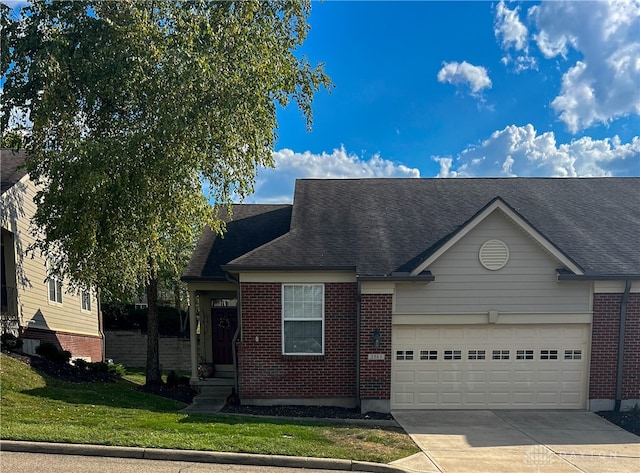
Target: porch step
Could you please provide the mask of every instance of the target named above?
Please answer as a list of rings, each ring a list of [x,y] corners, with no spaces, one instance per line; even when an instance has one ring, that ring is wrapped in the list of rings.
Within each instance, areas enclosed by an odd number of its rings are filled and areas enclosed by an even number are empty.
[[[226,404],[228,397],[232,394],[235,384],[234,379],[224,378],[209,378],[205,380],[200,380],[192,386],[199,391],[199,395],[195,396],[191,405],[182,410],[182,412],[199,413],[214,413],[219,411]]]

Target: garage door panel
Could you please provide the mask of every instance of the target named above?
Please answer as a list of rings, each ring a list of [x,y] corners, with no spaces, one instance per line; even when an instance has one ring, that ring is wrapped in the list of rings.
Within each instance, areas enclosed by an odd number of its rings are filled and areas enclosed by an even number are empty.
[[[421,370],[417,372],[417,379],[418,383],[434,383],[434,384],[438,382],[438,371],[432,370],[434,371],[427,371]]]
[[[411,370],[397,370],[394,377],[397,383],[413,383],[415,380],[415,371]]]
[[[481,326],[394,326],[392,368],[392,408],[467,408],[471,409],[492,408],[565,408],[582,409],[586,407],[589,325],[525,325],[503,326],[486,324]]]

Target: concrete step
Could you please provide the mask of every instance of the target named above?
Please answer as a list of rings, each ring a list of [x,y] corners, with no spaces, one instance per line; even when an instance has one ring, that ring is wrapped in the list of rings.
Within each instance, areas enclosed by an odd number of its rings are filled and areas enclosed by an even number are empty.
[[[232,394],[233,386],[200,386],[199,389],[200,394],[194,398],[194,401],[200,399],[200,400],[209,399],[218,399],[225,400]]]

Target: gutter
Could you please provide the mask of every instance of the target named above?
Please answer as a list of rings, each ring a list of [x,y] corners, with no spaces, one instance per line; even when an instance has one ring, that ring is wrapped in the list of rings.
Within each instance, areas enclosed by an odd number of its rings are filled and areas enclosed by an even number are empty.
[[[557,270],[557,276],[559,281],[592,281],[596,280],[601,281],[605,280],[612,281],[623,281],[640,280],[640,274],[593,274],[577,275],[565,270],[559,269],[561,270]]]
[[[628,300],[632,282],[629,278],[625,282],[625,287],[620,306],[620,318],[618,340],[617,374],[616,379],[616,393],[614,411],[619,412],[620,411],[622,396],[623,377],[624,357],[625,345],[626,315]]]
[[[225,271],[231,271],[235,272],[248,271],[282,271],[293,272],[316,271],[356,271],[356,266],[333,266],[311,265],[294,266],[276,265],[264,265],[266,266],[250,265],[227,264],[219,266]]]
[[[241,331],[242,322],[241,313],[241,289],[239,280],[232,277],[229,273],[225,273],[225,278],[237,287],[237,303],[236,310],[237,328],[232,340],[232,355],[234,370],[234,394],[239,397],[238,363],[237,365],[237,341]]]

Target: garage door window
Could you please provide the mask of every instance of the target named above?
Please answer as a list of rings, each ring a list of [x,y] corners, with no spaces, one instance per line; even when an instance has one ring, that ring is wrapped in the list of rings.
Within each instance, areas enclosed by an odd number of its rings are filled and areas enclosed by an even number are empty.
[[[517,350],[516,355],[516,359],[519,360],[533,360],[534,358],[534,351],[532,350],[527,349],[525,350]]]
[[[468,353],[468,360],[485,360],[486,356],[486,354],[485,350],[469,350]]]
[[[438,359],[437,352],[437,350],[421,350],[420,353],[420,360],[425,361],[433,361]]]
[[[445,350],[444,353],[444,359],[447,360],[461,360],[461,350]]]
[[[396,360],[405,361],[403,360],[409,361],[413,360],[414,356],[414,352],[412,350],[402,351],[404,350],[400,350],[396,351]]]
[[[582,358],[581,354],[581,350],[565,350],[564,355],[564,359],[567,360],[579,360]]]
[[[495,360],[509,360],[510,356],[510,351],[508,350],[493,350],[492,353],[492,359]]]
[[[558,358],[558,350],[541,350],[540,353],[540,359],[543,360],[557,360]]]

